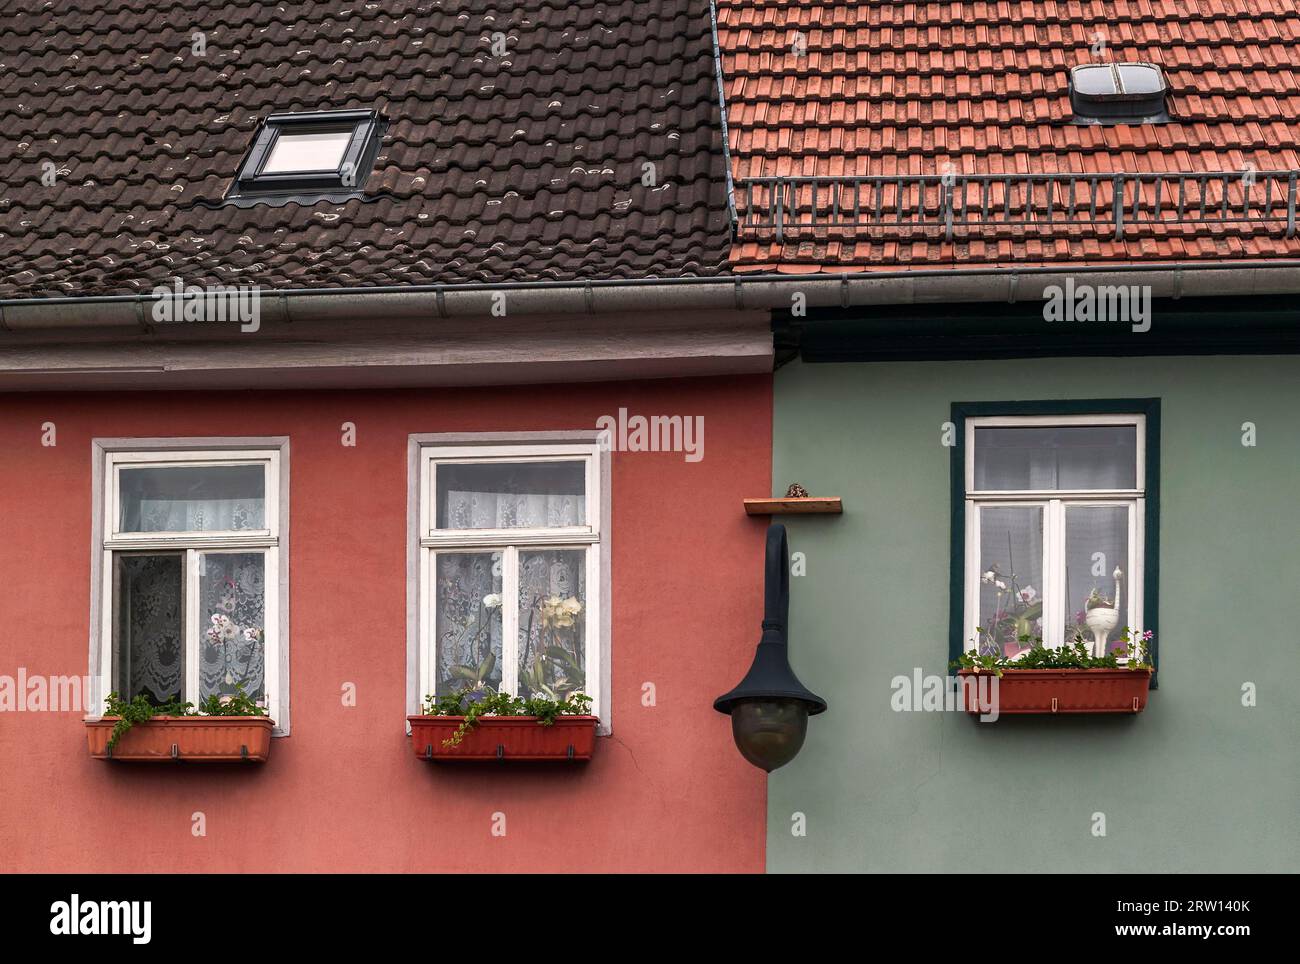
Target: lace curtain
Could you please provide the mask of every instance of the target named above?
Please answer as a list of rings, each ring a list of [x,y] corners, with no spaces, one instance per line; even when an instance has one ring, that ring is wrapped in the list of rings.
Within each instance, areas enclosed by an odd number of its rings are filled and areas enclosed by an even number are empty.
[[[520,696],[539,694],[556,700],[582,690],[585,682],[586,570],[586,550],[521,550],[519,554],[519,624]]]
[[[436,634],[438,659],[437,694],[444,695],[467,688],[499,690],[502,682],[502,552],[497,552],[438,554],[436,566]]]
[[[584,468],[579,462],[443,465],[438,467],[438,527],[462,529],[575,526],[585,523]]]
[[[518,622],[519,696],[538,694],[560,699],[584,688],[586,657],[586,550],[518,550]],[[502,552],[441,553],[436,556],[436,589],[437,693],[499,691],[503,682]]]
[[[184,685],[184,637],[182,625],[182,574],[184,557],[177,554],[163,555],[126,555],[117,557],[118,611],[119,678],[115,689],[129,700],[142,694],[155,704],[180,698]]]
[[[116,688],[129,698],[142,694],[157,704],[181,698],[185,687],[185,647],[183,569],[185,556],[179,554],[119,555],[118,643],[120,647],[119,666],[126,669]],[[199,699],[233,694],[238,684],[253,700],[264,697],[265,613],[264,555],[260,553],[210,553],[200,556]]]
[[[241,686],[248,697],[257,700],[264,697],[265,651],[265,563],[263,553],[207,553],[200,556],[200,617],[203,621],[200,643],[200,699],[234,694],[236,686]]]
[[[123,521],[122,531],[135,532],[193,532],[238,531],[263,528],[263,500],[258,499],[220,499],[189,501],[179,501],[170,499],[142,500],[135,504],[136,513]]]
[[[259,465],[232,465],[228,466],[200,466],[125,468],[120,472],[121,504],[121,532],[236,531],[264,528],[264,468]]]

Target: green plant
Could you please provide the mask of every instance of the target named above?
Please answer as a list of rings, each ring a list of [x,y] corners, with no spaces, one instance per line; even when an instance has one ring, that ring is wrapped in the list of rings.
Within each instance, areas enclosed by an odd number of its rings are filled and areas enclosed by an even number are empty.
[[[1032,629],[1041,623],[1043,612],[1043,601],[1034,587],[1027,585],[1022,587],[1014,571],[1005,577],[996,563],[981,575],[981,583],[990,587],[995,594],[993,611],[989,615],[987,628],[977,627],[980,637],[978,648],[981,652],[1001,654],[1017,640],[1024,641],[1029,638]],[[1010,541],[1008,547],[1008,558],[1012,558]]]
[[[1114,608],[1114,600],[1103,596],[1095,586],[1085,601],[1085,611],[1090,611],[1097,608]]]
[[[217,716],[264,716],[267,711],[246,694],[241,685],[235,685],[235,693],[222,696],[213,693],[199,705],[196,715]]]
[[[558,701],[543,696],[515,697],[503,692],[489,692],[468,689],[440,696],[427,695],[423,707],[423,715],[464,717],[460,725],[450,738],[443,741],[445,746],[457,746],[482,716],[535,716],[539,725],[549,726],[554,724],[556,717],[564,715],[587,715],[593,698],[583,693],[573,693]]]
[[[110,693],[105,700],[105,716],[119,717],[111,732],[107,747],[110,751],[116,747],[122,736],[138,723],[145,723],[157,716],[264,716],[267,711],[247,696],[242,686],[236,685],[234,694],[225,696],[211,695],[196,710],[191,702],[174,700],[159,704],[153,703],[142,693],[128,702],[115,691]]]
[[[1152,669],[1147,644],[1154,636],[1150,630],[1135,636],[1126,626],[1119,641],[1124,645],[1099,657],[1092,657],[1081,635],[1076,634],[1073,642],[1064,644],[1060,649],[1043,646],[1041,637],[1020,636],[1018,641],[1031,647],[1015,657],[1008,657],[999,653],[967,651],[950,664],[952,668],[991,672],[1000,677],[1004,669],[1094,669],[1105,668]],[[1128,660],[1122,667],[1119,661],[1122,657]]]

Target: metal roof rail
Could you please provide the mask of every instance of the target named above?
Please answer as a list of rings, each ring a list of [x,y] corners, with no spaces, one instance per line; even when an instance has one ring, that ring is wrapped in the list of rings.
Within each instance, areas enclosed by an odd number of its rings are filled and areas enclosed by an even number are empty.
[[[1241,225],[1264,228],[1292,239],[1296,233],[1297,170],[1247,171],[898,175],[754,177],[736,181],[740,234],[772,231],[777,242],[829,233],[881,230],[899,233],[941,231],[947,241],[959,231],[974,238],[999,229],[1038,230],[1048,234],[1061,228],[1086,227],[1121,241],[1127,229],[1154,226]]]

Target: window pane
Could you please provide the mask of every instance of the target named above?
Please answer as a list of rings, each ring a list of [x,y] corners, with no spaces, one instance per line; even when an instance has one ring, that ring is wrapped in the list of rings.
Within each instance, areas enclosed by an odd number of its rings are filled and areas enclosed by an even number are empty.
[[[1077,633],[1087,644],[1095,641],[1094,627],[1106,634],[1108,651],[1117,648],[1117,638],[1128,623],[1130,572],[1128,554],[1129,532],[1129,508],[1125,506],[1066,506],[1066,573],[1067,599],[1064,640],[1073,644]],[[1121,569],[1118,590],[1120,598],[1116,600],[1115,568]],[[1087,625],[1089,611],[1094,611],[1092,628]]]
[[[1081,94],[1095,96],[1112,95],[1116,93],[1114,74],[1110,65],[1085,65],[1073,69],[1072,77],[1075,90]]]
[[[184,555],[172,554],[114,555],[114,689],[127,700],[142,694],[155,704],[180,698],[184,689],[185,667],[183,619],[184,599],[183,585]]]
[[[500,690],[502,678],[502,552],[445,553],[436,555],[436,610],[435,641],[438,665],[436,691],[439,696],[461,691],[495,692]]]
[[[519,668],[520,696],[539,695],[561,700],[574,692],[582,692],[585,684],[586,602],[586,550],[521,551],[519,555]]]
[[[306,133],[282,133],[278,135],[261,173],[267,174],[326,171],[335,171],[339,169],[348,144],[352,136],[352,130]]]
[[[1137,434],[1135,425],[1065,426],[975,428],[974,483],[976,490],[1131,489],[1137,486],[1136,454]]]
[[[1020,641],[1021,636],[1041,637],[1043,608],[1043,508],[1039,506],[980,507],[980,535],[979,652],[1014,656],[1032,644]]]
[[[202,532],[264,529],[264,467],[260,465],[235,465],[231,466],[179,466],[132,468],[123,467],[119,471],[120,512],[118,532]]]
[[[440,529],[461,529],[580,526],[585,524],[585,462],[571,460],[549,462],[442,464],[436,465],[436,527]]]
[[[1142,64],[1122,64],[1117,67],[1123,92],[1127,94],[1159,94],[1164,88],[1164,82],[1160,70],[1153,66]]]
[[[200,627],[200,701],[214,694],[221,696],[234,694],[236,686],[242,686],[244,693],[254,700],[264,699],[265,649],[265,562],[263,552],[245,553],[203,553],[199,555]]]

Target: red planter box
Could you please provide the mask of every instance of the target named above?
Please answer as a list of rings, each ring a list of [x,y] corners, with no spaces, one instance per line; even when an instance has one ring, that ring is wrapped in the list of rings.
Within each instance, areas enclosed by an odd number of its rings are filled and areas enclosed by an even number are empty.
[[[594,753],[597,717],[588,715],[559,716],[551,726],[541,725],[535,716],[500,717],[496,716],[479,717],[477,725],[467,731],[458,745],[448,746],[443,743],[452,737],[465,717],[414,715],[407,718],[411,726],[413,751],[421,758],[436,761],[588,761]]]
[[[997,683],[997,714],[1070,714],[1139,713],[1146,707],[1151,676],[1151,670],[1109,669],[1004,669]],[[980,715],[976,694],[977,677],[990,677],[992,672],[963,669],[958,674],[963,680],[967,712]]]
[[[112,730],[119,718],[107,717],[86,723],[88,745],[92,758],[126,762],[193,763],[239,762],[265,762],[269,756],[273,721],[266,717],[156,716],[146,723],[136,723],[124,734],[110,753],[108,745]]]

